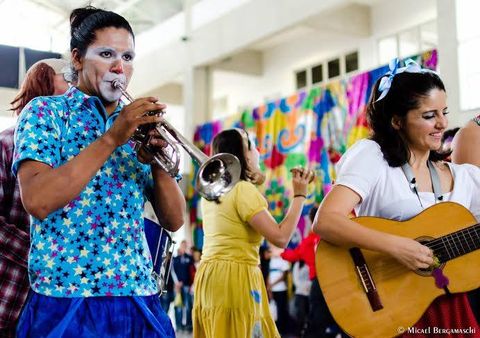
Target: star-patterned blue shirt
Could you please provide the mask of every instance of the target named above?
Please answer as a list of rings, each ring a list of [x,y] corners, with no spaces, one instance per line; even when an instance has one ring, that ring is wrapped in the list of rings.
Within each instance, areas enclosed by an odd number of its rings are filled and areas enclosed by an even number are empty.
[[[150,166],[139,162],[132,146],[128,143],[115,150],[79,195],[62,208],[51,213],[43,221],[31,216],[31,245],[29,259],[29,273],[32,289],[41,294],[57,297],[126,296],[134,295],[139,296],[151,295],[157,293],[157,285],[151,274],[152,264],[144,232],[142,214],[146,196],[152,193],[153,181]],[[89,96],[72,86],[64,95],[35,98],[24,108],[19,118],[15,135],[15,150],[13,168],[15,174],[22,160],[35,160],[56,168],[72,159],[109,129],[123,106],[121,104],[109,117],[98,97]]]

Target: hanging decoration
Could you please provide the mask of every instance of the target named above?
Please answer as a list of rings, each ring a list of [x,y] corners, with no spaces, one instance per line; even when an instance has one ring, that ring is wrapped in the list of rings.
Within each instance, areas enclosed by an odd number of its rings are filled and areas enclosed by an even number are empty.
[[[360,139],[367,137],[369,133],[366,115],[366,107],[371,90],[376,80],[388,71],[388,65],[371,71],[359,74],[346,79],[337,80],[309,90],[302,90],[288,97],[269,102],[226,119],[209,122],[197,127],[194,136],[194,144],[207,154],[211,154],[211,142],[214,136],[222,130],[236,127],[245,128],[254,139],[260,154],[260,165],[266,176],[266,181],[260,188],[268,202],[269,210],[277,221],[282,220],[293,196],[290,169],[297,166],[307,166],[315,170],[317,177],[315,186],[309,191],[300,222],[289,245],[294,246],[308,234],[310,226],[308,214],[313,205],[318,205],[331,188],[335,177],[334,166],[346,149]],[[190,182],[187,196],[193,235],[193,244],[199,248],[203,248],[203,234],[201,213],[199,209],[199,195],[193,190],[194,182]],[[410,58],[425,67],[435,70],[437,65],[437,51],[433,50]],[[194,163],[194,170],[198,169]]]

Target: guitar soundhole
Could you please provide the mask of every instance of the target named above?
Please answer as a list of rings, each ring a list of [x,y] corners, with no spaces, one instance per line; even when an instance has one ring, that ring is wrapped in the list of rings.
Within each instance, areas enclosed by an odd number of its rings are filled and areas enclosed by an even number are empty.
[[[426,277],[431,276],[434,269],[433,265],[431,267],[423,269],[418,269],[414,272],[418,274],[418,275]],[[424,245],[429,246],[428,244],[430,241],[435,239],[435,238],[427,236],[423,236],[416,239],[418,242]],[[442,255],[437,252],[434,251],[435,256],[441,261],[439,262],[444,262]],[[443,269],[446,263],[440,263],[442,264],[438,268]]]

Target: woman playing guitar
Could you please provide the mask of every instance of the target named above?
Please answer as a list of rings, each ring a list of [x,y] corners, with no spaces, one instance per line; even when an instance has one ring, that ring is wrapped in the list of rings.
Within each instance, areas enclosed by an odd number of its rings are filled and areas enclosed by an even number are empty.
[[[422,68],[409,59],[403,68],[398,68],[398,60],[393,60],[389,71],[375,83],[367,108],[367,112],[372,134],[370,138],[358,142],[344,154],[338,165],[338,175],[336,184],[321,204],[314,223],[314,230],[326,241],[338,245],[379,252],[392,257],[411,270],[427,269],[435,265],[437,259],[430,248],[413,239],[369,228],[350,219],[348,215],[353,208],[357,216],[372,216],[401,221],[408,220],[434,204],[444,201],[457,202],[472,212],[478,219],[480,215],[480,169],[471,165],[450,164],[443,161],[449,154],[440,153],[442,135],[448,124],[445,85],[436,73]],[[405,332],[418,337],[428,333],[429,328],[472,328],[480,335],[480,328],[473,315],[464,293],[439,296],[430,306],[412,330],[392,332],[390,336]]]

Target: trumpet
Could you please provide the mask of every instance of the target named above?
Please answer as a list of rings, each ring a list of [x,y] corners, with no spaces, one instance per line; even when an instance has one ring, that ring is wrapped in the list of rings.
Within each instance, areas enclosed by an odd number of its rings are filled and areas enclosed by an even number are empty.
[[[241,170],[240,162],[235,155],[227,153],[220,153],[210,157],[205,154],[182,135],[167,121],[163,120],[163,122],[144,125],[139,126],[131,137],[136,151],[142,148],[151,153],[156,163],[172,177],[176,177],[179,172],[179,168],[180,158],[178,144],[182,147],[198,165],[199,169],[195,178],[195,189],[201,196],[210,201],[217,201],[223,195],[230,191],[240,178]],[[154,129],[158,132],[159,136],[168,144],[160,151],[154,150],[149,144],[151,137],[149,134]],[[125,91],[122,83],[118,79],[114,79],[111,84],[114,89],[120,90],[125,99],[130,103],[135,100]],[[148,115],[157,115],[161,116],[166,112],[162,111],[153,111],[145,113]]]

